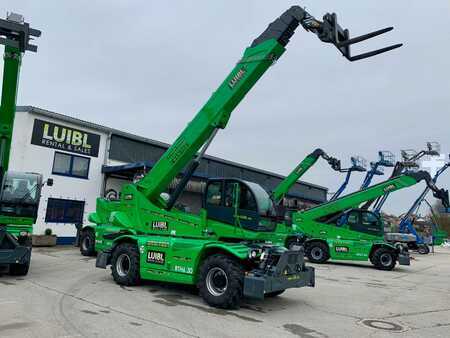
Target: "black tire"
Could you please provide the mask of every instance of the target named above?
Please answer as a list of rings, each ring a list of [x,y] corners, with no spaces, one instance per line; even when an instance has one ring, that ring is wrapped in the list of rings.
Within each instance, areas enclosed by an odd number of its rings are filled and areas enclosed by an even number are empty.
[[[267,298],[273,298],[278,296],[285,292],[285,290],[278,290],[280,291],[269,292],[271,293],[266,293],[264,296]]]
[[[80,239],[80,251],[83,256],[95,256],[96,252],[95,251],[95,234],[93,230],[88,228],[89,229],[85,229],[81,232]]]
[[[391,249],[385,247],[381,247],[374,250],[370,258],[370,260],[375,267],[380,270],[390,271],[393,270],[396,264],[397,258],[397,254]]]
[[[138,249],[136,245],[131,243],[121,243],[113,250],[111,262],[111,268],[113,277],[117,284],[121,285],[130,286],[135,286],[140,284],[140,258]]]
[[[215,254],[205,259],[200,268],[199,273],[199,280],[197,285],[201,296],[208,305],[215,307],[226,309],[235,309],[239,308],[243,295],[243,288],[244,272],[241,264],[227,256],[220,254]]]
[[[9,274],[13,276],[23,276],[27,275],[29,270],[30,265],[30,261],[29,259],[26,263],[22,264],[10,264],[9,270]]]
[[[419,254],[424,255],[429,254],[430,252],[429,246],[426,244],[420,244],[422,245],[418,245],[418,249],[417,249]]]
[[[330,257],[328,245],[322,242],[316,241],[314,242],[308,243],[306,247],[306,255],[309,261],[315,263],[323,263],[327,261]]]

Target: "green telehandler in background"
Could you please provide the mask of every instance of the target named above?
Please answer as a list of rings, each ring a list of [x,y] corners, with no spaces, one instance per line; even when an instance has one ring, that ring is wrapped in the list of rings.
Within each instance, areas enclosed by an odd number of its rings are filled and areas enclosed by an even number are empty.
[[[31,240],[33,225],[36,221],[43,178],[41,174],[25,172],[9,171],[9,165],[17,96],[20,68],[23,54],[27,51],[36,52],[38,47],[29,43],[32,37],[39,37],[41,32],[32,28],[24,21],[22,16],[11,12],[6,20],[0,19],[0,44],[5,45],[3,78],[0,112],[0,180],[1,184],[0,191],[0,268],[8,268],[10,275],[27,275],[31,259]],[[52,180],[48,179],[47,184],[52,186]]]
[[[120,285],[137,285],[143,279],[196,285],[202,297],[209,305],[224,308],[237,308],[243,296],[258,298],[278,295],[288,288],[314,285],[314,269],[305,265],[301,247],[293,246],[290,250],[283,247],[286,235],[275,233],[279,224],[284,225],[285,217],[277,211],[268,193],[257,184],[237,179],[212,179],[207,183],[204,195],[204,206],[199,214],[191,214],[173,207],[197,167],[206,150],[219,130],[225,128],[233,110],[272,64],[280,58],[295,30],[300,25],[306,30],[315,33],[321,41],[335,45],[349,61],[361,60],[400,47],[400,44],[351,57],[349,45],[382,34],[393,28],[385,29],[359,37],[350,39],[348,30],[343,30],[337,23],[335,14],[326,14],[321,22],[298,6],[293,6],[271,24],[245,51],[243,56],[225,80],[156,164],[142,179],[135,183],[123,185],[119,201],[97,200],[96,212],[90,215],[90,221],[94,223],[97,256],[96,267],[104,268],[110,264],[114,280]],[[164,193],[170,184],[186,166],[185,174],[170,196]]]
[[[316,263],[323,263],[331,259],[336,260],[369,261],[377,268],[383,270],[392,270],[398,261],[400,265],[409,265],[410,261],[407,246],[396,244],[385,240],[384,225],[383,220],[378,213],[368,210],[368,206],[374,200],[388,193],[412,186],[424,180],[435,197],[441,200],[444,206],[449,207],[448,191],[437,188],[429,173],[425,171],[403,172],[397,175],[393,175],[390,179],[307,210],[293,213],[292,218],[292,230],[295,234],[295,243],[299,243],[297,237],[299,232],[305,236],[302,241],[309,261]],[[288,239],[287,246],[294,241]]]

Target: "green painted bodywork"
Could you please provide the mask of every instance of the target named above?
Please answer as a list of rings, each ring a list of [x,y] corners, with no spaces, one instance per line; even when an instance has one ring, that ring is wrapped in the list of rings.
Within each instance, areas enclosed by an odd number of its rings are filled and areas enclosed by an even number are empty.
[[[284,246],[287,232],[267,232],[246,230],[240,226],[237,218],[234,224],[227,224],[209,219],[206,210],[202,209],[198,215],[187,213],[176,209],[166,210],[166,201],[160,196],[217,129],[225,128],[233,110],[265,72],[284,52],[285,48],[275,40],[271,39],[246,49],[242,58],[203,107],[147,175],[137,183],[122,186],[120,201],[108,201],[101,198],[97,200],[96,212],[90,215],[89,220],[96,225],[87,225],[95,231],[95,251],[105,251],[124,241],[135,243],[139,246],[141,258],[140,278],[147,279],[192,284],[196,283],[196,278],[199,265],[203,258],[215,252],[224,252],[242,261],[248,260],[249,243],[268,242]],[[164,258],[164,263],[149,263],[147,258],[150,253],[156,253]]]
[[[359,207],[361,203],[369,201],[383,195],[388,192],[392,192],[415,185],[417,182],[413,177],[406,175],[399,176],[342,197],[335,200],[304,211],[296,212],[293,215],[293,229],[302,233],[310,240],[320,240],[324,241],[328,244],[330,253],[330,258],[340,260],[352,260],[367,261],[373,248],[377,246],[386,246],[395,249],[395,247],[384,240],[384,228],[381,218],[379,226],[381,230],[378,235],[370,234],[363,232],[350,230],[348,223],[337,226],[335,222],[328,224],[320,221],[321,217],[326,217],[341,212]],[[335,248],[349,248],[346,251]]]

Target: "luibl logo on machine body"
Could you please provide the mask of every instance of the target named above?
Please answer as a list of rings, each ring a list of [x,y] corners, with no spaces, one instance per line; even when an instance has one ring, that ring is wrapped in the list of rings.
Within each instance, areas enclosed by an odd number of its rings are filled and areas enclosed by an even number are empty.
[[[150,263],[164,265],[165,263],[165,253],[160,251],[155,251],[151,250],[147,252],[147,262]]]
[[[33,129],[31,144],[47,147],[94,157],[98,157],[100,139],[100,135],[83,131],[70,127],[61,125],[46,121],[35,119]]]

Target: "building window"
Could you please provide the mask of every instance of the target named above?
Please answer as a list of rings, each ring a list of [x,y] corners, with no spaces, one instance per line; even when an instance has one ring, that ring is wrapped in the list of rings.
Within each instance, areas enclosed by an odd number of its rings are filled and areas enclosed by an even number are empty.
[[[86,157],[57,152],[55,153],[52,172],[53,174],[66,176],[78,178],[88,178],[89,171],[90,159]]]
[[[50,223],[71,223],[75,224],[82,223],[83,219],[85,201],[72,200],[62,199],[49,198],[48,200],[46,213],[45,222]]]

